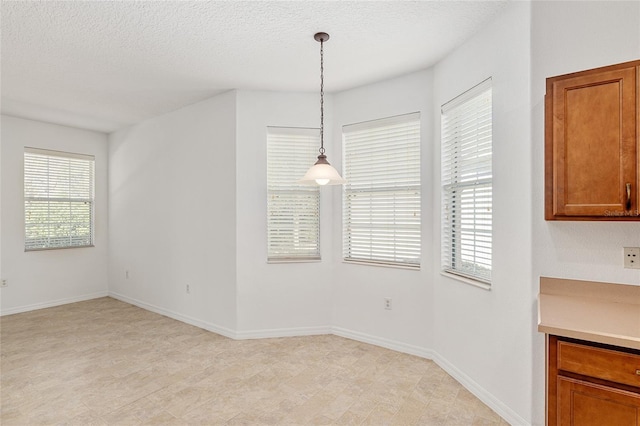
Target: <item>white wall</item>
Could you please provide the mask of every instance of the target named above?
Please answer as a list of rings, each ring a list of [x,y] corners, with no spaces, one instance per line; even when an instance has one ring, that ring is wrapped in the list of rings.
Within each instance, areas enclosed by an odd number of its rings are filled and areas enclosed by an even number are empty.
[[[438,107],[487,78],[492,76],[493,98],[493,241],[491,290],[487,290],[435,273],[434,298],[434,348],[443,364],[459,375],[459,379],[471,387],[478,386],[478,395],[513,424],[526,424],[531,418],[532,393],[544,393],[544,388],[532,388],[532,342],[535,296],[531,286],[531,153],[530,101],[529,97],[530,71],[530,4],[522,2],[509,4],[504,13],[434,67],[435,103]],[[433,163],[435,192],[432,201],[434,206],[440,205],[439,127],[435,128],[436,145]],[[440,261],[440,210],[434,213],[434,270],[438,272]],[[439,122],[439,108],[435,108],[434,121]]]
[[[146,121],[110,135],[109,140],[109,293],[122,299],[223,334],[231,334],[236,325],[235,258],[236,195],[235,176],[235,92],[228,92],[210,99]],[[190,285],[190,295],[186,291],[186,285]]]
[[[8,287],[2,288],[0,310],[3,315],[25,311],[107,295],[107,135],[100,133],[12,117],[2,115],[1,121],[1,178],[2,230],[0,268],[3,278],[8,280]],[[95,156],[95,247],[24,252],[24,166],[23,160],[25,147],[31,147],[86,154]]]
[[[237,101],[236,175],[237,189],[237,251],[238,337],[243,338],[297,334],[329,333],[330,320],[331,272],[331,193],[341,190],[336,187],[321,188],[321,262],[272,264],[267,264],[266,161],[266,139],[268,126],[319,128],[319,94],[282,93],[259,91],[239,91]],[[338,166],[335,144],[328,137],[325,144],[329,161]],[[331,123],[331,96],[326,96],[325,102],[326,112],[325,123]],[[325,136],[330,133],[330,125],[325,127]]]
[[[428,356],[433,345],[433,307],[432,282],[433,278],[432,225],[434,208],[431,202],[433,191],[433,164],[434,158],[433,143],[432,72],[428,70],[338,93],[334,98],[334,124],[333,139],[341,142],[342,126],[355,123],[415,112],[421,112],[421,153],[422,239],[421,266],[420,271],[376,266],[349,264],[342,262],[342,233],[341,190],[332,193],[335,207],[333,211],[333,251],[335,257],[333,299],[333,323],[339,334],[393,347],[417,354]],[[392,298],[392,310],[384,310],[384,298]],[[331,153],[332,161],[337,161],[339,152],[335,148]]]
[[[640,59],[640,3],[636,1],[608,2],[536,2],[532,5],[532,94],[534,199],[535,271],[534,277],[538,275],[640,285],[640,271],[623,268],[623,246],[640,246],[640,223],[564,222],[544,221],[543,207],[544,203],[544,108],[545,78],[553,76],[633,60]]]
[[[611,2],[607,1],[579,2],[545,1],[534,1],[532,5],[531,43],[532,47],[531,57],[532,145],[533,257],[532,284],[537,294],[540,276],[547,276],[640,285],[640,271],[623,268],[622,246],[640,246],[640,223],[603,222],[557,222],[544,220],[544,108],[545,78],[553,76],[633,60],[640,59],[640,2],[634,1]],[[534,332],[533,339],[534,369],[533,384],[536,389],[544,387],[544,340],[541,334]],[[533,399],[533,424],[544,424],[544,395],[537,391]]]

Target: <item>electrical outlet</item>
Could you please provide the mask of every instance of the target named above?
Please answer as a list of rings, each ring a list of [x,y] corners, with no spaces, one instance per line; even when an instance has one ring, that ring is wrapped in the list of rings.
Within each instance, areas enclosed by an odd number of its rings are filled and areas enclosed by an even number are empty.
[[[388,310],[392,310],[392,299],[390,298],[384,298],[384,309]]]
[[[187,284],[186,287],[186,293],[189,294],[190,294],[190,285]]]
[[[8,280],[6,279],[1,279],[0,283],[0,287],[8,287]]]
[[[640,269],[640,247],[624,247],[624,268],[635,269]]]

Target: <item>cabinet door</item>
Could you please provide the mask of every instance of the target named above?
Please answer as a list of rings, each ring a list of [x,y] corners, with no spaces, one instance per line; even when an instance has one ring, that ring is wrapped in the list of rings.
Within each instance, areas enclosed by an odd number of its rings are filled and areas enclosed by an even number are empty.
[[[626,426],[640,426],[640,395],[630,392],[560,376],[558,382],[557,424],[563,426],[601,426],[605,425]]]
[[[638,209],[637,145],[637,140],[636,67],[619,68],[608,67],[603,70],[584,72],[548,79],[547,83],[546,152],[547,172],[552,171],[551,176],[547,175],[547,219],[578,216],[617,219],[631,216]]]

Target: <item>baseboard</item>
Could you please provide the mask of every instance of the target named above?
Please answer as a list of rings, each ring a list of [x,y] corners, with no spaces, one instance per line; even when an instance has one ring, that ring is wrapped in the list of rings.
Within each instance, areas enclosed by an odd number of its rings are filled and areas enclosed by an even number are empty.
[[[515,412],[505,404],[460,370],[436,352],[433,352],[433,361],[485,404],[498,414],[511,425],[516,426],[531,426],[531,423],[527,421]]]
[[[229,338],[236,339],[236,331],[216,324],[200,320],[186,315],[180,314],[164,308],[160,307],[114,292],[109,292],[108,296],[113,298],[139,307],[146,310],[174,319],[221,335]]]
[[[427,359],[432,359],[433,355],[433,351],[423,347],[412,345],[397,341],[350,330],[339,327],[331,327],[332,334],[358,341],[371,344],[393,350],[421,357]]]
[[[109,296],[107,291],[93,293],[70,298],[60,299],[52,301],[11,308],[0,311],[0,316],[10,315],[14,314],[27,312],[42,309],[89,300]]]
[[[236,332],[236,339],[241,340],[271,338],[284,337],[307,336],[332,334],[332,329],[328,326],[319,326],[317,327],[299,327],[291,328],[269,329],[260,330],[240,331]]]

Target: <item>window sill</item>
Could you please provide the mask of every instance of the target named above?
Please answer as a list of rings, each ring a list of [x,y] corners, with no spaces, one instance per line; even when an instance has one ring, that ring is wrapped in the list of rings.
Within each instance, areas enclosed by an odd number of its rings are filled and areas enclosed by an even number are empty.
[[[381,262],[369,261],[351,260],[343,259],[343,263],[347,264],[351,264],[369,266],[373,266],[390,268],[410,270],[416,271],[420,271],[420,265],[398,264],[387,263]]]
[[[319,258],[314,259],[310,258],[304,259],[297,259],[288,258],[284,259],[267,259],[267,264],[278,264],[299,263],[320,263],[322,260]]]
[[[468,277],[449,272],[445,271],[440,271],[441,275],[461,282],[476,287],[489,291],[491,290],[491,284],[473,279]]]
[[[91,245],[75,246],[55,247],[41,248],[25,249],[24,252],[36,252],[41,251],[60,250],[69,249],[88,248],[95,247],[95,245]]]

